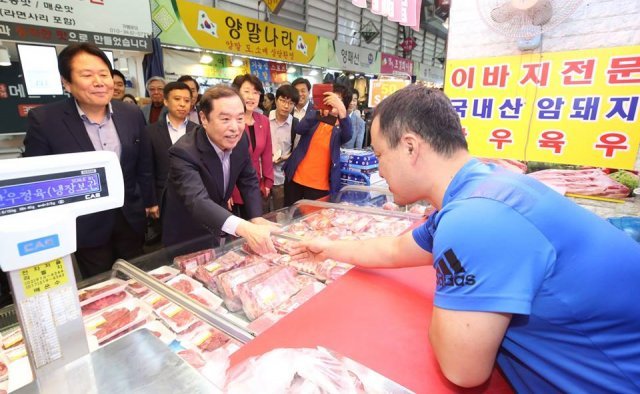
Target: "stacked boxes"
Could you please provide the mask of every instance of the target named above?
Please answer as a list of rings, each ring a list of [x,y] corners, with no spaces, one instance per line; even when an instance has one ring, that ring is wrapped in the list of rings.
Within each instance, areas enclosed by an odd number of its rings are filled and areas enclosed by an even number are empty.
[[[365,150],[341,149],[341,156],[340,160],[341,172],[341,183],[344,185],[351,185],[355,184],[366,185],[370,185],[370,175],[378,171],[378,161],[373,152]]]

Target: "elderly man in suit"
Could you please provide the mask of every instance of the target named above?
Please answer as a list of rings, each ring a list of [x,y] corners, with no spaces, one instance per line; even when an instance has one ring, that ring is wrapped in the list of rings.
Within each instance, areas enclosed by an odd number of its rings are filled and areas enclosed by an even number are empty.
[[[124,207],[78,217],[77,222],[77,250],[75,254],[80,271],[85,278],[109,270],[117,258],[129,259],[141,254],[144,238],[145,214],[155,216],[159,215],[153,187],[152,166],[150,145],[144,131],[145,123],[141,111],[135,107],[116,100],[111,102],[114,88],[111,65],[105,54],[93,44],[84,43],[68,45],[59,55],[58,64],[64,88],[74,97],[33,109],[29,112],[24,157],[101,150],[111,150],[119,156],[124,179],[125,194]]]
[[[218,245],[221,232],[245,238],[250,248],[260,254],[276,252],[270,234],[275,228],[274,224],[261,218],[262,203],[258,180],[249,152],[249,142],[245,132],[245,113],[244,104],[237,90],[227,86],[219,85],[205,91],[199,105],[201,125],[195,132],[186,134],[169,149],[169,173],[162,212],[163,230],[163,242],[167,247],[190,241],[189,245],[183,244],[175,248],[185,252]],[[233,215],[226,207],[234,186],[238,187],[246,206],[248,221]]]
[[[142,107],[142,111],[146,122],[150,124],[154,123],[160,119],[165,111],[163,90],[166,84],[166,82],[164,78],[157,76],[153,76],[147,81],[145,86],[151,99],[152,102]]]

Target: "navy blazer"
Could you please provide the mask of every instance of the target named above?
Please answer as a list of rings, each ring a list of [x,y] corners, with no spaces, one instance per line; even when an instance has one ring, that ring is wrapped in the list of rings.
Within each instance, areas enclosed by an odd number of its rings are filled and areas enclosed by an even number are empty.
[[[231,214],[226,207],[235,185],[239,190],[250,218],[262,216],[262,201],[257,176],[249,152],[249,142],[245,132],[230,156],[230,166],[229,183],[224,193],[222,163],[206,135],[204,128],[200,126],[195,132],[184,135],[169,149],[169,174],[162,207],[161,217],[163,224],[163,245],[168,246],[208,236],[215,240],[220,234],[222,226]]]
[[[312,110],[306,113],[304,118],[300,121],[294,131],[301,136],[300,141],[293,151],[290,157],[283,166],[287,182],[292,180],[299,165],[306,155],[308,151],[313,136],[319,124],[318,111]],[[335,193],[339,191],[341,186],[340,157],[340,149],[341,145],[349,141],[352,136],[352,126],[348,116],[343,119],[339,119],[339,126],[334,126],[330,140],[331,167],[329,175],[330,193]]]
[[[144,234],[146,222],[145,208],[157,205],[153,185],[152,165],[150,144],[144,131],[145,123],[142,113],[136,106],[114,100],[112,104],[113,113],[112,118],[122,146],[120,161],[123,174],[125,195],[122,210],[124,216],[133,229],[141,235]],[[24,142],[25,148],[24,157],[93,151],[95,150],[83,122],[78,113],[74,97],[31,109],[28,114],[27,130]],[[77,217],[77,247],[95,247],[105,244],[110,237],[115,223],[115,209]]]
[[[153,160],[153,167],[156,198],[159,203],[161,200],[162,194],[165,188],[169,169],[169,159],[168,150],[173,145],[168,128],[165,115],[158,121],[146,127],[146,131],[151,144]],[[190,133],[197,129],[198,125],[194,122],[188,121],[186,127],[186,133]]]

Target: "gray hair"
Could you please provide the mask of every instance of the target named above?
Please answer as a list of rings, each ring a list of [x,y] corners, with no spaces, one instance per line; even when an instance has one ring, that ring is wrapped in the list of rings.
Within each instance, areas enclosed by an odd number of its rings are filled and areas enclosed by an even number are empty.
[[[146,81],[145,87],[148,92],[150,84],[155,81],[160,81],[163,83],[163,87],[167,83],[165,79],[159,76],[154,76],[150,78]]]

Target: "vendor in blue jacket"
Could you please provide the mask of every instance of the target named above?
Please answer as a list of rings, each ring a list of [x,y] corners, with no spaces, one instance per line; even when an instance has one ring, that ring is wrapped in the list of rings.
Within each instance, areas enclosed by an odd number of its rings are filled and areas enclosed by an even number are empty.
[[[301,136],[300,141],[283,167],[285,174],[284,196],[286,207],[301,199],[317,199],[338,191],[340,186],[340,146],[350,140],[352,133],[351,123],[348,117],[346,108],[351,100],[351,90],[346,86],[339,84],[333,84],[333,92],[325,92],[324,104],[331,107],[330,111],[325,109],[323,114],[318,111],[308,111],[296,128],[295,132]]]
[[[430,343],[444,375],[455,384],[467,387],[479,385],[486,381],[497,363],[517,393],[640,393],[640,244],[604,220],[531,177],[482,163],[469,154],[459,118],[447,97],[438,90],[412,85],[395,93],[381,102],[374,112],[371,135],[374,151],[379,160],[380,175],[386,179],[397,203],[405,204],[421,200],[427,200],[437,209],[424,224],[403,235],[359,241],[313,239],[300,243],[296,258],[313,257],[315,261],[329,258],[370,268],[389,268],[431,265],[435,272],[436,286],[433,309],[429,332]]]

